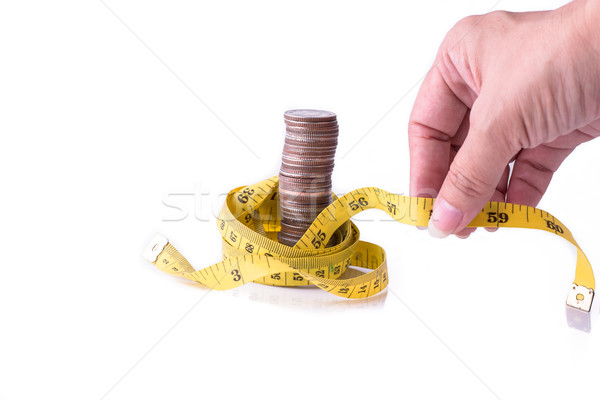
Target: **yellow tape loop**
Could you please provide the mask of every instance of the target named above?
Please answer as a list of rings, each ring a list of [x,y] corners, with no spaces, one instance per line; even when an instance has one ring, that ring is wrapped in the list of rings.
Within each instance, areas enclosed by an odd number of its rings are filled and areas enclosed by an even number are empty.
[[[435,199],[401,196],[373,187],[357,189],[337,199],[320,214],[294,248],[277,242],[277,233],[280,228],[278,205],[278,179],[276,176],[255,184],[230,190],[216,222],[223,239],[223,261],[197,271],[164,237],[158,235],[145,252],[145,257],[164,272],[185,278],[217,290],[227,290],[251,282],[280,286],[314,285],[332,294],[351,299],[374,296],[389,284],[385,251],[378,245],[359,240],[359,230],[349,218],[367,209],[380,209],[399,222],[411,225],[427,226]],[[575,279],[567,298],[567,305],[586,311],[590,310],[595,288],[594,276],[590,263],[566,226],[549,213],[532,207],[500,202],[489,202],[468,226],[473,227],[508,227],[544,230],[564,238],[577,248],[577,259]],[[346,277],[349,265],[373,270],[358,276]]]

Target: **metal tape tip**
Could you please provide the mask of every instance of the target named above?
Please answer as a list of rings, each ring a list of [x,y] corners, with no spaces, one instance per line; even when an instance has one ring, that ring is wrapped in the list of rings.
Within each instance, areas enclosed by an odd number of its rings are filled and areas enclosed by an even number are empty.
[[[594,290],[586,287],[575,284],[573,284],[567,298],[566,302],[568,306],[587,312],[589,312],[591,308],[592,302],[594,295]]]
[[[143,257],[150,262],[153,263],[155,262],[157,258],[169,242],[167,238],[157,233],[152,240],[144,252]]]

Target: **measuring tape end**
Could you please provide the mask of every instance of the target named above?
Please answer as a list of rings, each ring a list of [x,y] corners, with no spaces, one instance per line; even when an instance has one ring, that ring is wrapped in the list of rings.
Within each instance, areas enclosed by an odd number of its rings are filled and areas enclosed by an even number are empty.
[[[169,242],[167,238],[157,233],[152,240],[143,253],[143,257],[151,263],[154,263],[163,250]]]
[[[592,302],[594,295],[594,290],[581,285],[578,285],[574,283],[571,287],[566,302],[568,306],[587,312],[589,312],[591,308]]]

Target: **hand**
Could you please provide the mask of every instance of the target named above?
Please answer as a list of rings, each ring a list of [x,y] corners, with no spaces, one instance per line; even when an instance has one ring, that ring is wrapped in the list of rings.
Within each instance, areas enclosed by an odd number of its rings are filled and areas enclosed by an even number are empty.
[[[409,137],[411,172],[410,191],[412,196],[437,197],[429,224],[430,233],[439,238],[453,233],[465,239],[474,229],[465,227],[488,201],[504,201],[533,206],[537,205],[547,188],[554,172],[577,145],[600,135],[600,1],[576,0],[554,11],[523,13],[495,12],[463,19],[448,33],[439,50],[435,63],[422,84],[410,118],[408,133]],[[509,182],[509,165],[513,160],[514,166]]]

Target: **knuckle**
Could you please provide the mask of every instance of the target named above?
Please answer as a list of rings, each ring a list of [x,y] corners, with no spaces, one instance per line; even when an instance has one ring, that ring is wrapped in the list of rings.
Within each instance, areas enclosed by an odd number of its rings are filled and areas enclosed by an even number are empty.
[[[513,13],[502,10],[496,10],[485,14],[477,15],[473,15],[463,18],[454,26],[462,29],[464,33],[477,27],[487,28],[500,27],[505,25],[513,17]]]
[[[460,33],[464,33],[470,30],[475,26],[477,25],[479,20],[482,17],[479,15],[470,15],[459,20],[453,27],[451,31],[452,32]]]
[[[442,142],[449,142],[452,138],[450,134],[423,123],[413,118],[414,119],[409,120],[409,127],[408,131],[409,137],[424,139],[429,140],[434,140]]]
[[[460,19],[448,32],[444,38],[438,52],[438,58],[443,58],[448,55],[462,52],[460,47],[469,46],[469,43],[476,42],[478,35],[469,34],[477,27],[482,16],[478,15],[472,15]]]
[[[513,18],[514,14],[506,11],[498,10],[485,14],[468,16],[459,20],[448,33],[444,41],[446,48],[450,48],[464,39],[473,40],[478,40],[479,37],[484,36],[489,32],[500,31],[504,31]]]
[[[507,20],[510,19],[513,14],[507,11],[501,10],[496,10],[486,14],[486,18],[490,24],[497,25],[504,25]]]

